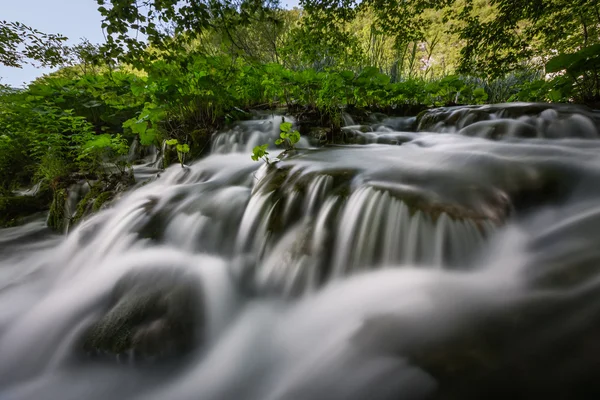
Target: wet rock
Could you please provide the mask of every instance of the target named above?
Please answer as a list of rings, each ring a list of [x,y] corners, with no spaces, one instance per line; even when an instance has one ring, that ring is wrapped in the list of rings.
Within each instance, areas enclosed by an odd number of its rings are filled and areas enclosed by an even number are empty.
[[[52,198],[51,192],[46,189],[41,190],[34,196],[0,196],[0,227],[9,227],[21,224],[26,217],[35,213],[42,211],[47,210]]]
[[[118,281],[110,296],[105,313],[101,318],[89,327],[84,335],[82,347],[89,355],[107,355],[111,357],[132,357],[136,361],[161,360],[179,357],[191,352],[200,344],[202,337],[202,316],[201,297],[199,281],[189,274],[169,269],[150,269],[130,272]]]
[[[547,131],[547,137],[563,137],[584,138],[593,139],[598,137],[598,131],[591,119],[585,116],[576,114],[568,117],[566,119],[555,121],[549,124]]]
[[[565,104],[527,103],[510,103],[479,106],[466,106],[435,108],[418,116],[418,131],[426,131],[443,133],[450,132],[455,132],[462,129],[461,133],[473,136],[491,137],[497,139],[504,137],[541,137],[556,138],[569,137],[596,138],[600,130],[600,114],[584,106]],[[530,125],[529,130],[524,126],[513,125],[510,129],[506,129],[506,121],[517,120],[526,125]],[[473,126],[485,127],[484,134]],[[502,132],[494,129],[489,133],[491,127],[500,127]],[[481,123],[487,121],[490,125]]]
[[[462,129],[457,133],[467,136],[476,136],[496,140],[507,137],[526,138],[532,138],[537,136],[537,131],[535,127],[523,121],[507,120],[492,120],[488,121],[482,121],[473,123]]]
[[[47,222],[49,228],[59,232],[63,232],[66,226],[65,208],[65,204],[67,199],[67,189],[54,189],[53,199],[51,204]]]
[[[599,367],[597,338],[600,333],[597,305],[593,305],[593,297],[588,294],[577,298],[528,300],[521,304],[516,304],[503,312],[481,319],[452,336],[438,343],[428,343],[412,354],[410,360],[434,377],[438,383],[438,391],[431,399],[576,399],[596,399],[600,394],[600,386],[596,378],[596,372]]]
[[[114,174],[95,182],[90,189],[77,204],[75,212],[70,218],[69,224],[70,228],[76,225],[88,216],[102,209],[111,201],[123,192],[127,190],[135,184],[133,176],[126,173],[124,174]]]

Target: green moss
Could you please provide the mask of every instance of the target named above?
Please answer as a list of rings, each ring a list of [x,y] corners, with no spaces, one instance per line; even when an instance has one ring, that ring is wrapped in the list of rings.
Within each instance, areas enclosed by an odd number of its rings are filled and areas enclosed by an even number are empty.
[[[53,199],[51,204],[48,219],[48,226],[52,229],[62,232],[65,228],[65,204],[67,196],[67,189],[56,189],[54,193]]]
[[[82,219],[91,214],[99,211],[106,203],[110,201],[121,191],[136,183],[133,177],[124,175],[115,175],[103,179],[93,184],[89,191],[77,205],[75,214],[71,220],[71,225],[77,225]]]
[[[108,191],[101,193],[95,200],[92,209],[93,212],[97,212],[101,209],[103,205],[114,198],[115,194],[113,192]]]
[[[290,171],[291,167],[280,168],[275,165],[270,165],[268,174],[258,183],[257,187],[257,191],[264,193],[268,193],[274,191],[278,191],[287,179]]]
[[[97,184],[92,185],[88,192],[81,201],[77,204],[76,211],[74,215],[71,220],[71,224],[74,225],[78,224],[81,220],[88,212],[90,203],[92,203],[99,192],[100,188],[100,184],[96,183]]]

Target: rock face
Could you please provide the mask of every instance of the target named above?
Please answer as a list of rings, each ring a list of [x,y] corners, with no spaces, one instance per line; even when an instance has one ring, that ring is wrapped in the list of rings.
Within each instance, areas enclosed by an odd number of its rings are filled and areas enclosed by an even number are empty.
[[[132,357],[137,361],[164,360],[184,355],[194,350],[203,338],[201,326],[202,314],[200,286],[198,280],[189,274],[169,269],[149,269],[130,272],[120,279],[111,293],[106,313],[88,329],[83,338],[83,349],[92,356],[105,355],[123,357]]]

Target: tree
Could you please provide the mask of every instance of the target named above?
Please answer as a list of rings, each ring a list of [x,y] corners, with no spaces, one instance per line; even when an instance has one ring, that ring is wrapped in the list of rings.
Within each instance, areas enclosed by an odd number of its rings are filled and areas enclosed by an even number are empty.
[[[128,62],[136,66],[143,66],[146,61],[160,57],[167,60],[169,53],[176,53],[194,41],[207,29],[212,29],[225,35],[231,40],[236,41],[232,33],[236,28],[248,25],[254,22],[274,17],[274,11],[278,9],[279,0],[104,0],[96,0],[99,6],[98,10],[103,17],[102,28],[107,32],[107,42],[102,49],[108,58]],[[150,47],[157,51],[145,51]]]
[[[473,13],[473,0],[468,0],[457,16],[467,23],[460,31],[461,38],[467,41],[461,52],[461,61],[460,70],[464,72],[500,76],[519,67],[524,62],[538,59],[538,64],[542,64],[555,54],[576,51],[599,42],[600,15],[598,2],[594,0],[490,0],[489,3],[496,11],[491,19],[484,21]]]
[[[60,64],[64,60],[65,52],[65,48],[63,44],[68,38],[57,34],[46,34],[18,22],[14,22],[0,21],[0,64],[12,67],[20,67],[26,63],[33,63],[37,62],[43,66],[55,66]]]

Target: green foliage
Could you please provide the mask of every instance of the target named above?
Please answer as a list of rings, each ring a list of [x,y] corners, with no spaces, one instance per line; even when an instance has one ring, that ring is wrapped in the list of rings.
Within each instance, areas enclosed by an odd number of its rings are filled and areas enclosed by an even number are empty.
[[[61,35],[43,33],[37,30],[18,22],[14,22],[0,21],[0,65],[4,65],[12,67],[20,67],[26,63],[36,62],[44,66],[55,66],[63,63],[67,51],[63,43],[68,39]]]
[[[600,101],[600,43],[582,49],[576,52],[560,54],[548,61],[545,67],[546,73],[563,73],[554,78],[552,94],[557,101],[567,98],[572,97],[581,102],[587,102]]]
[[[0,93],[0,191],[9,192],[16,187],[40,181],[54,182],[76,172],[91,176],[111,173],[115,169],[123,172],[127,166],[128,141],[133,138],[124,136],[122,124],[140,110],[140,101],[130,93],[131,84],[138,78],[134,75],[117,72],[102,74],[92,71],[88,74],[67,76],[55,74],[39,79],[23,90],[3,89]]]
[[[287,151],[295,149],[295,145],[299,142],[300,138],[300,134],[298,131],[292,130],[292,123],[283,121],[280,125],[280,138],[276,140],[275,145],[283,145]]]
[[[165,117],[165,113],[162,108],[152,103],[147,103],[138,117],[131,118],[123,123],[123,128],[128,128],[135,134],[139,135],[141,145],[149,145],[156,144],[160,137],[160,131],[158,127]]]
[[[254,147],[252,157],[251,155],[252,160],[257,161],[261,159],[265,161],[268,164],[272,163],[268,156],[269,154],[267,150],[269,146],[268,144],[264,144],[262,145],[256,146]]]
[[[540,61],[555,55],[557,51],[563,54],[586,48],[600,42],[600,15],[597,2],[592,0],[539,0],[533,1],[495,0],[491,1],[493,13],[487,18],[482,18],[473,12],[477,0],[468,0],[463,7],[459,7],[454,17],[464,21],[459,29],[461,38],[467,42],[461,50],[461,71],[497,77],[517,68],[524,62],[540,63]]]
[[[155,50],[168,53],[173,51],[175,54],[183,50],[187,50],[200,33],[210,27],[234,42],[232,32],[238,27],[244,27],[257,20],[263,21],[272,19],[278,4],[278,1],[236,0],[179,1],[169,0],[149,0],[135,3],[129,0],[96,0],[99,6],[98,10],[103,18],[102,26],[107,36],[107,42],[102,49],[108,58],[128,62],[137,67],[146,67],[146,62],[158,59],[157,52],[148,51],[148,44]],[[146,40],[137,40],[140,33]]]
[[[190,152],[190,148],[188,144],[186,143],[182,144],[178,143],[178,139],[168,139],[170,140],[165,140],[165,144],[168,146],[175,146],[176,152],[177,150],[178,159],[182,168],[184,168],[185,156]]]

